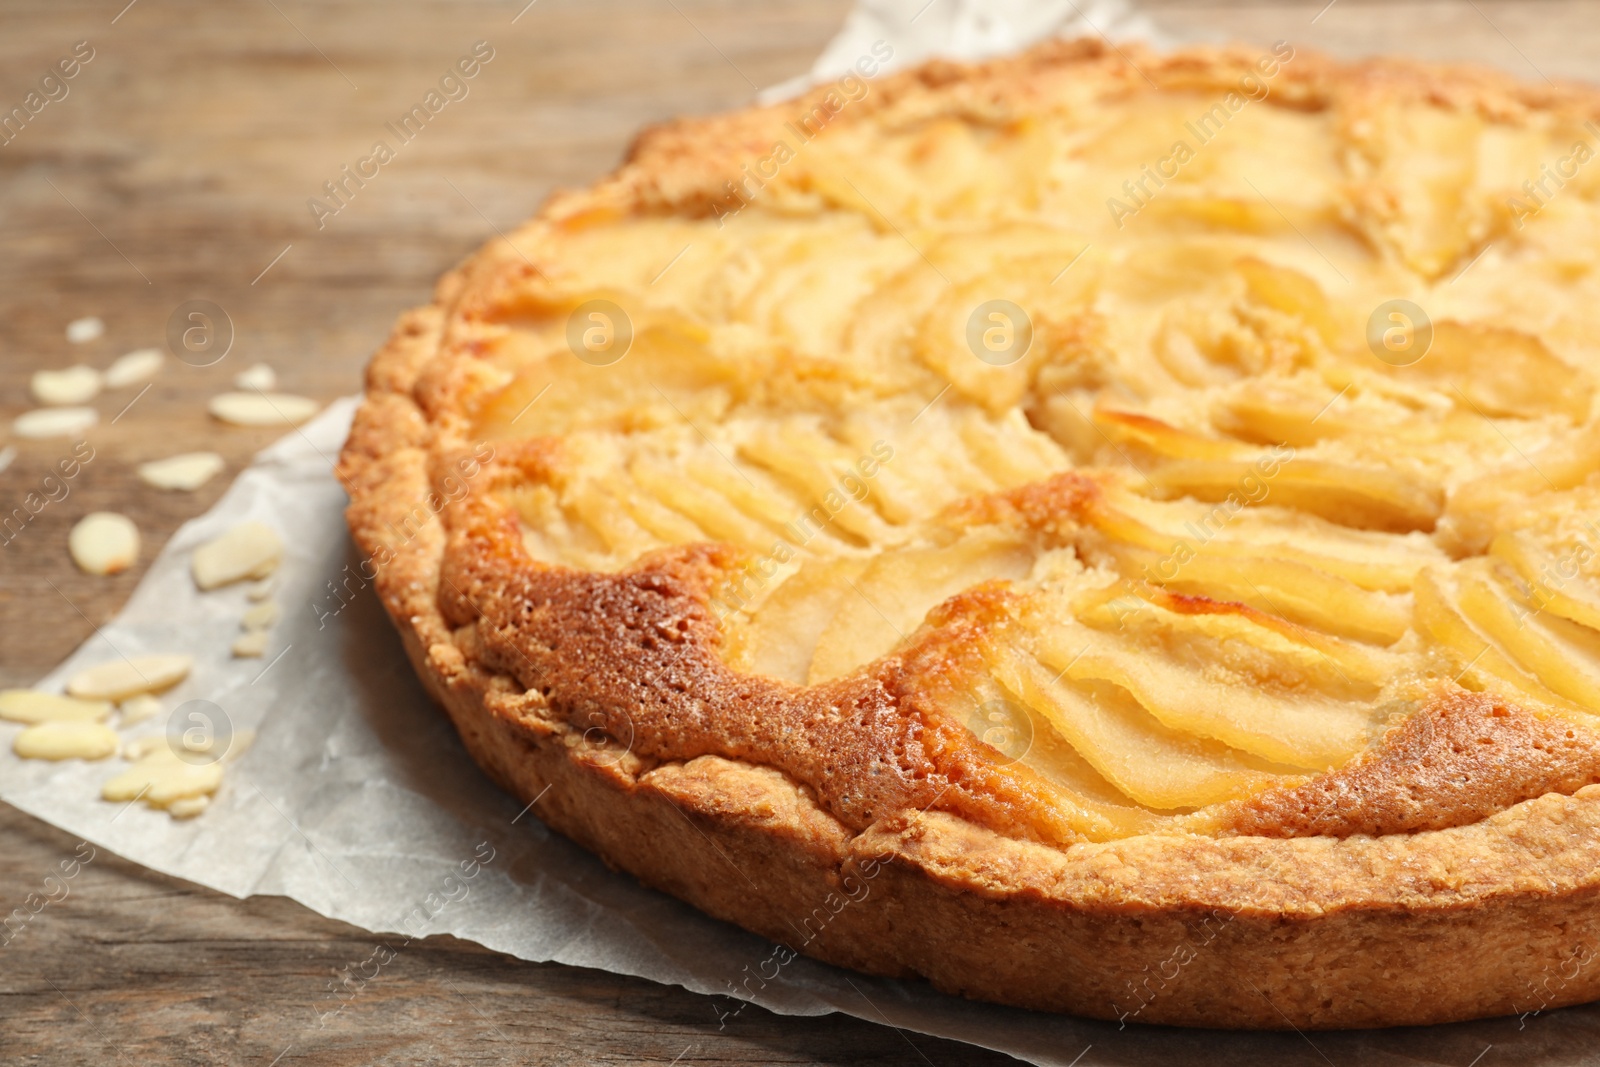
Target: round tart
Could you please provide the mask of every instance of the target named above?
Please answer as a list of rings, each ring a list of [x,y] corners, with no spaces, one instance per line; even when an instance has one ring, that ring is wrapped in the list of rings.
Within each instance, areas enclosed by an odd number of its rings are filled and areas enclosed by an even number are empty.
[[[1126,1021],[1246,1028],[1380,1027],[1543,1010],[1600,996],[1600,574],[1600,437],[1593,372],[1600,354],[1600,97],[1583,88],[1524,84],[1490,72],[1377,60],[1347,66],[1288,48],[1154,52],[1078,41],[975,67],[935,63],[869,83],[853,75],[788,103],[648,130],[616,173],[589,190],[555,196],[534,219],[443,278],[432,305],[406,313],[368,370],[367,393],[341,460],[352,530],[415,667],[485,771],[547,822],[625,872],[799,953],[985,1000]],[[773,978],[747,969],[728,983],[740,995]]]

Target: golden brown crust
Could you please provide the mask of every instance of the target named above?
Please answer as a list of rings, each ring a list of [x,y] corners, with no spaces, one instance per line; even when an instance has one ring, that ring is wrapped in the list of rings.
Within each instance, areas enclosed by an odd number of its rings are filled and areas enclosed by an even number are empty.
[[[1383,744],[1339,769],[1294,788],[1269,791],[1239,802],[1226,826],[1233,833],[1279,837],[1405,834],[1473,824],[1519,803],[1551,793],[1570,794],[1600,781],[1600,742],[1591,731],[1570,722],[1541,715],[1480,694],[1459,692],[1440,695],[1392,730]]]
[[[339,463],[356,543],[379,564],[376,586],[416,669],[486,771],[556,828],[647,883],[809,955],[876,973],[926,977],[949,992],[1050,1010],[1181,1025],[1308,1028],[1426,1023],[1577,1003],[1600,994],[1600,972],[1566,966],[1600,951],[1600,788],[1600,748],[1580,730],[1486,698],[1444,696],[1344,770],[1235,805],[1223,836],[1155,835],[1070,844],[1031,773],[920,706],[914,680],[933,676],[950,646],[926,642],[837,681],[801,688],[730,670],[717,655],[710,586],[737,563],[730,549],[705,545],[665,551],[618,575],[547,567],[526,553],[514,514],[480,492],[452,500],[443,482],[475,448],[467,428],[480,374],[474,329],[514,276],[531,285],[545,274],[501,240],[440,282],[434,306],[406,314],[367,372],[368,394]],[[1253,57],[1234,50],[1195,50],[1167,58],[1132,49],[1132,63],[1092,42],[1071,42],[976,68],[937,63],[886,80],[845,122],[928,97],[998,122],[1052,80],[1092,75],[1112,85],[1215,86],[1239,75]],[[541,224],[575,226],[608,213],[715,213],[731,161],[759,152],[788,113],[812,106],[818,94],[795,104],[664,126],[643,135],[618,174],[588,192],[555,198]],[[1379,94],[1409,94],[1502,117],[1540,108],[1598,114],[1592,93],[1524,85],[1494,74],[1375,62],[1347,68],[1306,56],[1275,91],[1312,107],[1333,79]],[[1046,532],[1093,497],[1081,479],[1068,478],[989,506]],[[545,462],[551,442],[531,442],[479,460],[489,484]]]

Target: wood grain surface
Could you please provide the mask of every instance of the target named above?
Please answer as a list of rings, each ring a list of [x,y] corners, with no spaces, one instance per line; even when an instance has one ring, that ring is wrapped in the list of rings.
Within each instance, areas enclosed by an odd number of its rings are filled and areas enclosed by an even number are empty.
[[[589,182],[613,166],[638,127],[675,115],[725,109],[806,68],[842,20],[847,0],[467,0],[408,4],[356,3],[7,0],[0,25],[0,115],[22,104],[56,62],[87,40],[94,56],[0,151],[0,428],[27,407],[30,372],[83,362],[102,367],[130,348],[166,345],[169,318],[184,301],[209,300],[225,310],[233,338],[225,357],[204,368],[171,360],[149,390],[108,393],[96,400],[101,423],[86,435],[95,455],[70,482],[46,482],[70,443],[15,440],[16,458],[0,475],[0,523],[36,492],[47,504],[0,534],[0,687],[30,684],[113,615],[139,580],[143,565],[113,579],[80,575],[66,557],[66,531],[90,510],[120,510],[141,527],[146,564],[178,524],[206,509],[274,431],[225,428],[205,415],[205,402],[252,362],[276,367],[281,388],[325,401],[357,391],[361,367],[400,309],[425,299],[436,276],[491,235],[530,214],[553,187]],[[415,943],[332,1025],[317,1029],[315,1009],[338,968],[368,957],[377,940],[277,897],[234,901],[101,853],[52,905],[0,949],[0,1063],[289,1063],[1002,1063],[1006,1057],[842,1017],[792,1020],[752,1009],[720,1033],[710,1001],[678,989],[578,968],[522,963],[446,937]],[[1600,26],[1595,3],[1181,3],[1143,5],[1177,37],[1266,43],[1279,38],[1341,54],[1383,51],[1492,63],[1531,78],[1600,80]],[[495,53],[470,84],[320,229],[306,202],[356,160],[478,40]],[[79,842],[0,804],[0,912],[20,904]],[[202,447],[225,455],[229,472],[194,494],[153,491],[132,475],[138,462]],[[105,320],[105,337],[81,346],[65,341],[65,323],[86,314]]]

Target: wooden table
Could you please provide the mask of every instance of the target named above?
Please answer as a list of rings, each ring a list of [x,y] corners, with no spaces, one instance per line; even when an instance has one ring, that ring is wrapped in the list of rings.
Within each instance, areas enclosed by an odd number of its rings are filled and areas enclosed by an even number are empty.
[[[82,361],[101,366],[130,348],[164,344],[169,316],[184,301],[204,298],[225,308],[234,333],[228,356],[204,369],[171,362],[150,389],[102,396],[92,461],[0,548],[0,687],[30,684],[117,611],[143,570],[101,579],[78,574],[65,555],[66,531],[89,510],[128,513],[144,532],[146,562],[179,523],[207,508],[225,488],[226,476],[193,494],[155,492],[132,476],[137,462],[195,448],[222,452],[233,474],[275,433],[218,427],[204,403],[257,360],[276,367],[282,388],[326,400],[356,391],[362,365],[399,310],[425,298],[436,275],[492,234],[531,213],[553,187],[588,182],[612,166],[638,126],[674,115],[727,108],[806,67],[842,19],[847,0],[557,0],[314,5],[298,0],[236,2],[8,0],[0,43],[0,113],[20,104],[52,65],[86,39],[94,57],[0,151],[0,420],[26,409],[29,373]],[[55,903],[0,951],[0,1062],[270,1062],[293,1034],[310,1033],[282,1062],[1001,1063],[1006,1057],[840,1017],[792,1020],[751,1009],[721,1033],[710,1001],[681,990],[598,972],[519,962],[446,937],[415,944],[332,1025],[313,1031],[314,1009],[337,969],[372,952],[371,937],[278,897],[235,901],[101,854]],[[1532,77],[1600,75],[1594,3],[1334,3],[1314,22],[1323,1],[1226,5],[1164,1],[1145,5],[1176,34],[1268,42],[1280,38],[1345,54],[1382,49],[1495,63]],[[463,100],[453,102],[320,229],[307,205],[480,39],[496,51]],[[1,804],[0,912],[18,906],[77,841]],[[0,476],[0,518],[38,490],[67,447],[58,442],[17,442],[18,458]],[[65,323],[84,314],[104,318],[106,336],[83,346],[66,343]]]

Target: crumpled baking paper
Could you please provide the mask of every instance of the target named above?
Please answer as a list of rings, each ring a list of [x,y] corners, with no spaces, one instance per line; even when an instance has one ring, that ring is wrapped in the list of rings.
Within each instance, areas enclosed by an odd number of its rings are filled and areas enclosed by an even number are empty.
[[[610,871],[590,854],[550,831],[480,774],[415,678],[347,535],[342,514],[346,499],[331,470],[358,400],[346,398],[260,454],[209,513],[184,525],[163,549],[127,606],[39,685],[57,690],[78,668],[124,656],[183,650],[197,660],[192,676],[162,699],[168,712],[126,732],[130,736],[158,736],[206,724],[222,747],[257,739],[227,770],[211,810],[187,822],[144,807],[101,802],[99,787],[125,764],[21,761],[9,752],[15,725],[0,724],[0,799],[132,861],[237,897],[276,893],[382,936],[393,953],[413,938],[447,933],[526,960],[552,961],[639,976],[706,994],[706,1039],[738,1028],[745,999],[782,1014],[819,1015],[837,1011],[914,1032],[972,1042],[1040,1065],[1305,1064],[1569,1065],[1600,1062],[1600,1009],[1540,1012],[1542,993],[1530,987],[1524,1016],[1425,1029],[1331,1033],[1227,1033],[1099,1022],[976,1003],[938,993],[924,983],[872,978],[784,954],[768,943]],[[815,78],[836,76],[878,39],[893,39],[899,64],[936,52],[968,58],[1006,51],[1053,30],[1124,33],[1139,26],[1113,3],[936,0],[931,4],[865,0],[817,64]],[[243,586],[200,594],[188,574],[194,547],[248,518],[279,530],[287,547],[274,596],[284,611],[262,660],[235,660],[228,652],[248,603]],[[335,983],[333,990],[307,990],[307,1030],[343,1008],[354,992]]]

